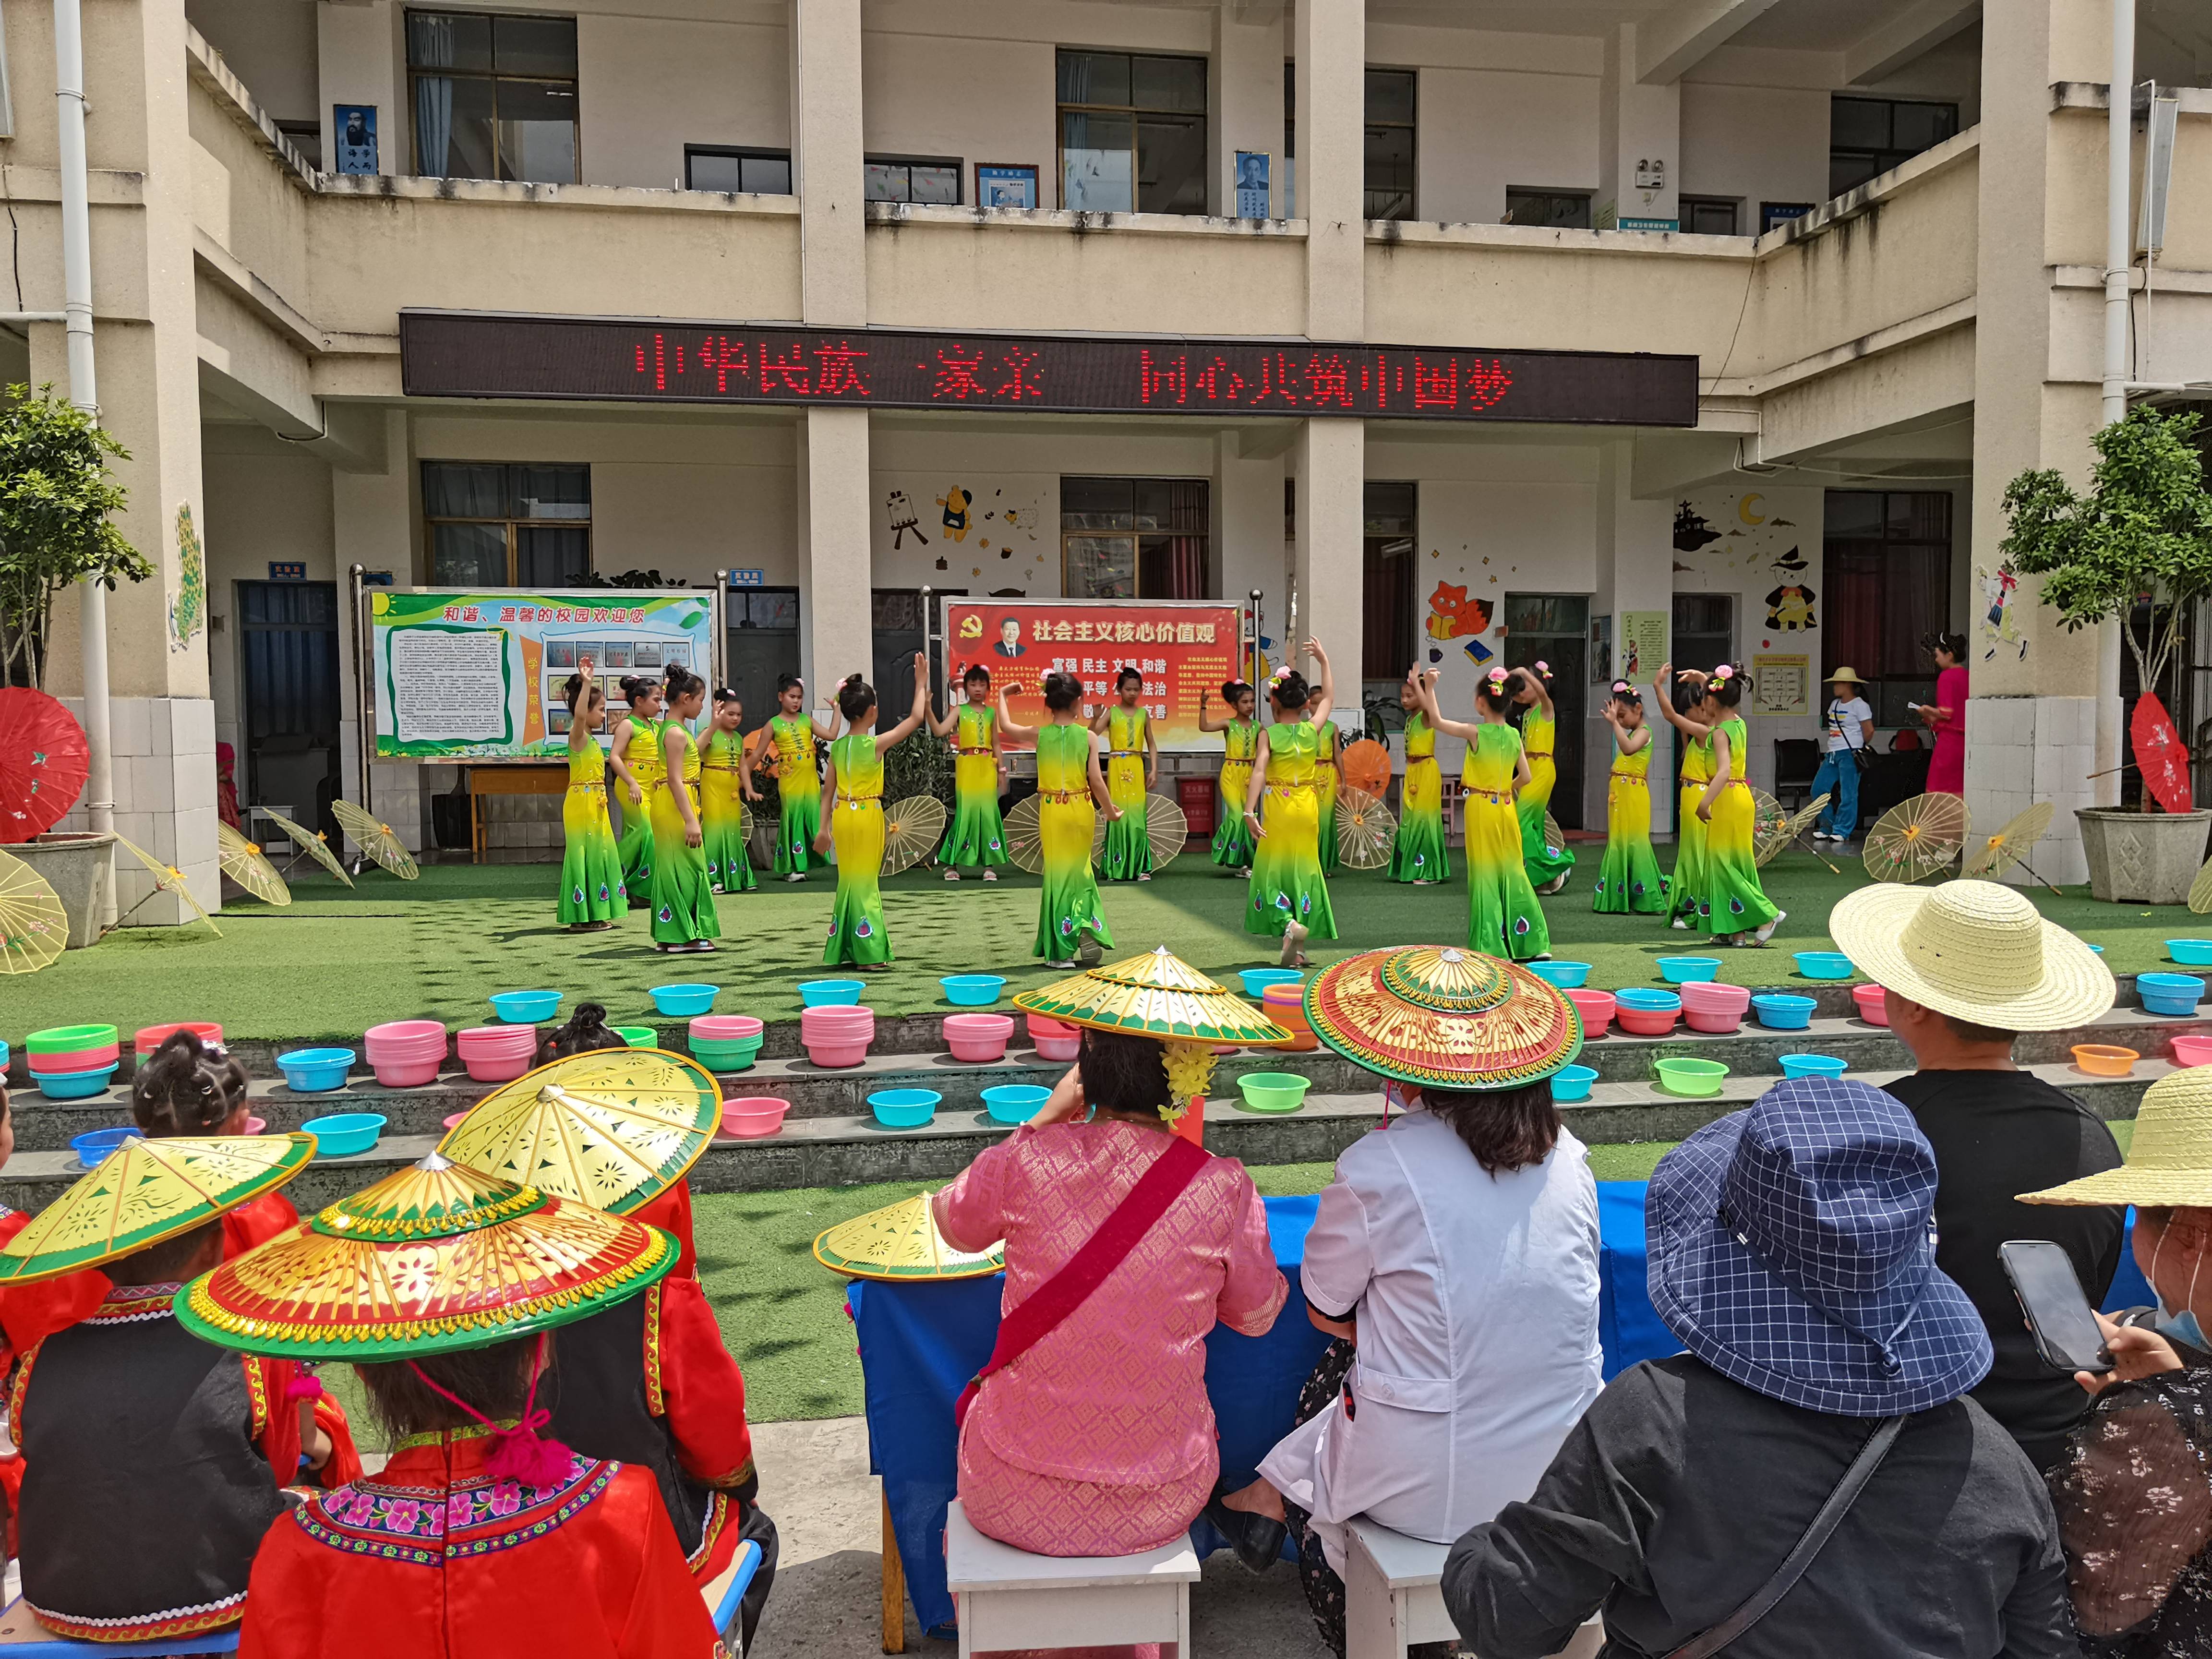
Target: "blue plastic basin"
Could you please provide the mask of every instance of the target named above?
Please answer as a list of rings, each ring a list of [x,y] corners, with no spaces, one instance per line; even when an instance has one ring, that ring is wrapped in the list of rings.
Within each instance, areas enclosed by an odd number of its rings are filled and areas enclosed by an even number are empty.
[[[956,1006],[974,1007],[989,1006],[997,1001],[1006,981],[1003,976],[981,975],[962,975],[942,977],[939,981],[947,1002]]]
[[[1615,993],[1617,1006],[1655,1012],[1678,1011],[1681,1005],[1679,994],[1647,988],[1630,988],[1619,990]]]
[[[1808,979],[1827,981],[1847,980],[1854,970],[1848,957],[1840,952],[1801,951],[1793,954],[1798,974]]]
[[[319,1156],[343,1156],[367,1152],[375,1146],[388,1119],[379,1114],[356,1113],[337,1115],[305,1121],[300,1127],[317,1137]]]
[[[1697,981],[1711,981],[1716,980],[1721,963],[1717,957],[1694,956],[1660,957],[1656,963],[1662,977],[1671,983],[1678,984]]]
[[[2171,960],[2178,963],[2194,966],[2212,966],[2212,939],[2176,939],[2165,941]]]
[[[856,1005],[866,987],[866,981],[849,979],[826,979],[801,982],[799,987],[804,1006],[809,1007]]]
[[[1042,1087],[1026,1085],[999,1085],[981,1091],[981,1097],[990,1116],[997,1121],[1017,1124],[1027,1121],[1037,1113],[1049,1097],[1050,1091]]]
[[[8,1044],[3,1041],[0,1041],[0,1072],[4,1072],[9,1063],[10,1053]]]
[[[876,1091],[866,1097],[878,1123],[888,1128],[910,1128],[929,1124],[942,1097],[939,1091],[920,1089],[902,1089]]]
[[[1301,983],[1305,975],[1302,970],[1272,968],[1239,969],[1239,975],[1246,997],[1257,1000],[1261,998],[1267,988],[1273,985]]]
[[[1793,1054],[1780,1056],[1779,1063],[1785,1079],[1814,1076],[1839,1078],[1848,1070],[1847,1062],[1841,1059],[1813,1054]]]
[[[1597,1074],[1595,1068],[1577,1065],[1571,1065],[1554,1073],[1550,1080],[1554,1102],[1574,1102],[1588,1099]]]
[[[30,1073],[33,1081],[46,1097],[52,1100],[71,1100],[87,1098],[100,1094],[106,1089],[118,1066],[118,1061],[96,1070],[62,1073],[42,1073],[34,1069]]]
[[[2136,988],[2143,1007],[2147,1012],[2165,1016],[2185,1016],[2194,1012],[2204,993],[2205,980],[2195,975],[2160,973],[2141,973],[2136,977]]]
[[[652,988],[649,992],[657,1012],[665,1017],[690,1017],[709,1013],[720,987],[702,983],[687,983]]]
[[[1817,1005],[1816,1000],[1810,997],[1784,994],[1765,994],[1753,996],[1751,1005],[1761,1026],[1774,1030],[1800,1030],[1807,1028]]]
[[[278,1055],[276,1061],[289,1086],[297,1093],[330,1092],[343,1087],[357,1055],[352,1048],[331,1048],[295,1050]]]
[[[539,1024],[553,1019],[563,994],[559,991],[530,990],[492,994],[488,1000],[501,1022],[510,1024]]]
[[[1523,963],[1528,971],[1560,989],[1579,988],[1584,986],[1591,966],[1584,963],[1554,960]]]
[[[128,1139],[143,1139],[143,1132],[133,1127],[107,1128],[86,1133],[72,1138],[70,1144],[82,1164],[88,1169],[99,1164]]]

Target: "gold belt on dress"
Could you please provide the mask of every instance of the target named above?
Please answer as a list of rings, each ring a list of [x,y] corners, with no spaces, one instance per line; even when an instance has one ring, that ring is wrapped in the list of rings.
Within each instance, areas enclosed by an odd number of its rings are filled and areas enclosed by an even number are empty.
[[[843,795],[841,799],[842,805],[856,807],[867,804],[880,802],[882,797],[879,792],[876,793],[858,795],[849,794]]]
[[[1648,775],[1614,770],[1607,775],[1613,778],[1630,782],[1638,787],[1648,787]]]
[[[1041,801],[1054,804],[1069,804],[1076,801],[1091,799],[1091,792],[1087,788],[1082,790],[1037,791],[1037,797]]]
[[[1538,758],[1553,758],[1553,751],[1537,751],[1529,750],[1525,751],[1528,758],[1531,760]]]
[[[572,781],[568,787],[572,789],[589,792],[595,791],[604,793],[606,787],[604,781]]]
[[[994,754],[994,750],[988,747],[977,748],[963,746],[956,748],[956,754],[962,756],[989,756]]]
[[[1486,799],[1495,804],[1509,803],[1511,799],[1510,792],[1500,792],[1463,786],[1462,793]]]
[[[1311,792],[1317,787],[1312,781],[1283,783],[1270,781],[1263,785],[1263,793],[1286,794],[1302,792]]]
[[[1146,751],[1133,750],[1108,750],[1108,759],[1140,757]]]

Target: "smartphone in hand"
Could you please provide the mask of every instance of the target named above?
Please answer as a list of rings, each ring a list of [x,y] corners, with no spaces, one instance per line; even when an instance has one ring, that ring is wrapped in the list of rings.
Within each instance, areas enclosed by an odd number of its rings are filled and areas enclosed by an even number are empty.
[[[2112,1370],[2114,1364],[2066,1251],[2054,1242],[2014,1240],[1999,1245],[2000,1261],[2014,1289],[2040,1357],[2055,1370],[2069,1375],[2078,1371],[2101,1373]]]

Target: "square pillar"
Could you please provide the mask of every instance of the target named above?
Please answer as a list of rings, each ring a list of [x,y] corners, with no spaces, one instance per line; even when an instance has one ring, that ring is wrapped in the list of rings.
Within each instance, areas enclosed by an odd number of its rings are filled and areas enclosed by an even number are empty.
[[[332,536],[340,613],[338,635],[341,710],[339,793],[346,799],[362,802],[359,748],[364,738],[358,721],[350,568],[356,562],[367,572],[389,572],[396,585],[428,581],[428,568],[419,569],[414,508],[416,477],[408,411],[403,408],[375,411],[383,426],[385,468],[376,472],[334,469],[331,475]],[[412,852],[432,846],[423,766],[413,761],[371,761],[368,799],[381,821],[390,824]]]
[[[1611,617],[1613,642],[1612,678],[1626,678],[1623,612],[1671,611],[1673,588],[1672,507],[1669,499],[1638,500],[1632,492],[1635,445],[1631,441],[1607,442],[1600,450],[1596,498],[1595,594],[1593,615]],[[1644,693],[1647,726],[1653,732],[1650,767],[1652,828],[1655,835],[1672,832],[1677,805],[1670,786],[1676,734],[1654,704],[1648,684],[1658,664],[1641,664],[1634,680]],[[1585,738],[1584,824],[1593,830],[1606,824],[1612,732],[1601,713],[1610,691],[1594,684]]]
[[[1304,421],[1291,459],[1296,475],[1296,538],[1292,565],[1297,609],[1296,637],[1291,636],[1288,608],[1270,603],[1267,614],[1278,646],[1274,660],[1283,660],[1308,637],[1317,638],[1332,659],[1339,697],[1357,705],[1364,676],[1364,425],[1358,420]]]
[[[1679,178],[1680,151],[1680,83],[1646,85],[1637,79],[1637,24],[1620,24],[1606,36],[1600,98],[1599,179],[1591,221],[1595,228],[1672,228],[1679,222]]]
[[[793,188],[799,199],[803,320],[810,324],[863,325],[868,321],[864,242],[865,213],[860,0],[793,0],[792,149]]]
[[[1235,161],[1238,151],[1261,152],[1270,156],[1270,217],[1290,216],[1289,177],[1283,152],[1285,19],[1281,6],[1245,4],[1240,0],[1216,0],[1213,19],[1213,71],[1210,82],[1215,153],[1212,159],[1212,210],[1227,217],[1239,215]]]
[[[798,526],[801,617],[801,675],[807,682],[809,707],[849,674],[872,672],[872,631],[870,502],[870,425],[866,410],[816,406],[801,412],[797,432]],[[911,696],[910,684],[878,689],[879,696],[897,700]]]
[[[1308,225],[1308,335],[1317,340],[1358,340],[1364,337],[1364,0],[1304,0],[1297,6],[1295,86],[1297,157],[1297,209]]]

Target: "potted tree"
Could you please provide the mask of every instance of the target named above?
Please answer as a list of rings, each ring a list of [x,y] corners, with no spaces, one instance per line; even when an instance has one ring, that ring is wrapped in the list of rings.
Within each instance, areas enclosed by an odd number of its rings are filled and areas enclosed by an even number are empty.
[[[0,413],[0,684],[46,689],[53,600],[63,589],[89,577],[113,590],[120,580],[143,580],[154,569],[110,520],[127,500],[108,471],[109,459],[129,459],[126,453],[92,416],[53,396],[51,386],[10,386]],[[88,945],[98,938],[99,877],[108,866],[113,836],[46,834],[7,848],[31,863],[56,890],[70,915],[71,946]]]
[[[2000,547],[2015,571],[2043,576],[2042,601],[2057,607],[2069,631],[2116,617],[2135,662],[2142,695],[2130,747],[2146,779],[2141,810],[2077,809],[2094,896],[2113,902],[2182,903],[2204,853],[2212,811],[2195,810],[2186,793],[2186,759],[2157,693],[2185,671],[2182,632],[2194,603],[2212,592],[2212,498],[2195,442],[2200,416],[2137,407],[2092,440],[2098,454],[2087,493],[2076,493],[2056,471],[2028,471],[2011,481],[2002,500],[2010,530]],[[2162,811],[2151,782],[2162,775],[2179,785],[2168,797],[2192,810]]]

